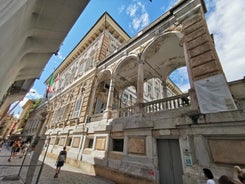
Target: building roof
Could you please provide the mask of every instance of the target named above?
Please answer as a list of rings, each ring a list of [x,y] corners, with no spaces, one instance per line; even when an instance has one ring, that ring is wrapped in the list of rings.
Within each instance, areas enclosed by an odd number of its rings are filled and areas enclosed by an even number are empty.
[[[127,42],[130,38],[130,37],[122,27],[110,16],[108,12],[104,12],[103,14],[96,22],[80,41],[68,55],[63,61],[56,69],[53,73],[56,76],[62,71],[80,55],[104,30],[107,30],[112,34],[122,43],[123,43]],[[52,74],[46,79],[45,83],[47,84],[47,83],[52,75]]]

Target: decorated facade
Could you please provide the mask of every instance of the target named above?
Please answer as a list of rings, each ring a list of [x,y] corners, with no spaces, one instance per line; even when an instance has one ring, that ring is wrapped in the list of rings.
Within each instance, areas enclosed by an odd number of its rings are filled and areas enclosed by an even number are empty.
[[[244,112],[244,94],[237,92],[237,89],[245,89],[243,80],[231,83],[227,83],[205,20],[204,14],[206,10],[203,0],[184,0],[179,2],[167,12],[132,38],[115,21],[106,11],[90,30],[47,80],[47,86],[51,80],[55,80],[47,94],[48,100],[46,104],[47,114],[44,122],[46,129],[45,135],[51,139],[48,151],[48,156],[56,158],[63,146],[67,146],[68,156],[67,161],[90,172],[106,177],[119,183],[159,183],[163,184],[202,183],[201,171],[203,167],[209,167],[214,171],[216,179],[221,173],[231,174],[232,164],[245,164],[244,159],[238,156],[245,153],[239,144],[245,149],[244,134],[245,117]],[[186,92],[182,91],[169,79],[169,75],[175,70],[182,67],[187,68],[191,88]],[[224,144],[233,149],[241,149],[236,155],[230,153]]]

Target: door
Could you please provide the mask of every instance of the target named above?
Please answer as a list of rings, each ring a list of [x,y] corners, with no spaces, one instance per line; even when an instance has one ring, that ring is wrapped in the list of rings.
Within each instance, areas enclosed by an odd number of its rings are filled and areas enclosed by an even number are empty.
[[[183,172],[182,165],[181,156],[180,152],[179,141],[175,139],[158,139],[157,142],[159,166],[159,170],[160,184],[183,184],[182,179]]]

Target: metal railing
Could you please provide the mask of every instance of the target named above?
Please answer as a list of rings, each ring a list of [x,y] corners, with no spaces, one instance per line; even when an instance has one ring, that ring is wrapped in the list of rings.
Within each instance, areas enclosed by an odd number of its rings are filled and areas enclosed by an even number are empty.
[[[33,155],[35,151],[30,148],[27,151],[24,155],[21,155],[21,152],[17,154],[18,155],[12,157],[11,162],[7,161],[10,156],[11,152],[11,148],[8,144],[4,144],[2,152],[0,152],[0,180],[7,181],[13,181],[18,180],[19,182],[26,183],[27,176],[29,168],[35,168],[35,171],[33,176],[32,181],[37,184],[39,180],[44,164],[44,162],[48,148],[50,140],[51,139],[41,139],[40,137],[38,141],[47,141],[46,147],[42,150],[44,151],[44,155],[43,160],[39,161],[35,164],[31,164],[32,155]]]

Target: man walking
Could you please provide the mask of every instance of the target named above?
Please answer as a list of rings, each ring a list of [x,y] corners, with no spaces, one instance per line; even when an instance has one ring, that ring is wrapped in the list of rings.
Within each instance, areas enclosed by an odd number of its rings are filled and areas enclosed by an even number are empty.
[[[59,154],[58,159],[57,157],[56,168],[56,172],[54,176],[54,178],[57,178],[62,166],[63,166],[66,160],[67,155],[66,148],[67,147],[63,147],[63,149]]]

